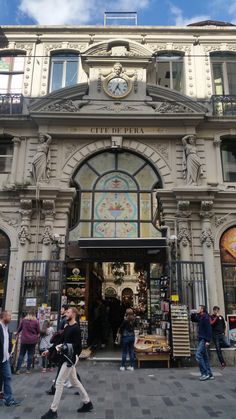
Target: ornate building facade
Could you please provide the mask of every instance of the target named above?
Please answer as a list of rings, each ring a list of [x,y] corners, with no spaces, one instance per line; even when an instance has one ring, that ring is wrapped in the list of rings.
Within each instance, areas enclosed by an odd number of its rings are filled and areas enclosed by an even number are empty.
[[[166,249],[166,258],[187,262],[186,275],[191,275],[191,263],[204,262],[207,301],[209,306],[217,304],[229,314],[236,310],[236,130],[236,26],[220,26],[207,23],[198,26],[180,27],[50,27],[31,26],[2,27],[0,35],[0,189],[0,246],[1,306],[12,310],[15,321],[18,317],[22,291],[25,285],[22,267],[25,261],[82,260],[86,251],[90,260],[112,261],[106,250],[114,248],[113,257],[132,262],[139,256],[135,249],[149,248],[149,254]],[[39,267],[38,275],[43,279],[45,272]],[[194,297],[192,307],[203,300]],[[33,287],[34,278],[31,274],[30,280]]]

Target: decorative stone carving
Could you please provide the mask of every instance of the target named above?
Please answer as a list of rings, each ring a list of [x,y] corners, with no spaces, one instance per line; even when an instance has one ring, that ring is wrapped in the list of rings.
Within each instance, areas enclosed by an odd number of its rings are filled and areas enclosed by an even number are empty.
[[[214,139],[213,144],[214,146],[219,148],[220,147],[222,142],[221,138],[218,137]]]
[[[89,103],[89,101],[71,100],[61,100],[61,101],[48,105],[42,108],[41,111],[54,112],[68,112],[72,113],[79,112],[82,107]]]
[[[152,143],[152,148],[153,147],[158,150],[159,153],[167,160],[169,160],[169,144],[166,142],[161,142],[159,141],[157,142],[153,144]]]
[[[54,200],[43,200],[42,203],[42,212],[45,218],[54,218],[55,212],[55,204]]]
[[[39,142],[36,154],[33,158],[32,163],[31,173],[34,180],[36,184],[41,181],[43,181],[48,180],[50,176],[51,164],[50,159],[51,161],[50,154],[50,146],[52,141],[52,137],[50,135],[43,133],[39,133]]]
[[[151,106],[154,109],[155,113],[159,113],[162,114],[166,113],[168,114],[185,113],[183,114],[190,113],[194,113],[194,111],[187,106],[180,104],[176,103],[172,103],[167,101],[168,102],[147,102],[147,105]]]
[[[213,207],[213,201],[203,201],[201,202],[201,206],[200,217],[203,218],[208,218],[210,219],[213,215],[212,209]]]
[[[191,212],[189,211],[190,205],[190,201],[178,201],[177,208],[176,217],[181,218],[189,218],[191,216]]]
[[[46,225],[44,229],[44,231],[42,237],[42,243],[45,245],[50,245],[52,242],[53,236],[52,231],[52,227],[50,225]]]
[[[206,244],[207,247],[211,247],[212,246],[214,242],[214,237],[211,228],[207,228],[203,230],[202,231],[200,238],[201,245]]]
[[[22,225],[20,228],[20,230],[18,234],[19,241],[21,245],[25,245],[27,241],[31,242],[31,235],[29,231],[29,227],[25,225]]]
[[[17,218],[13,218],[9,216],[9,217],[4,214],[5,213],[0,213],[0,217],[4,222],[8,223],[11,227],[16,228],[18,228],[20,223],[19,217]]]
[[[184,247],[188,246],[191,242],[191,237],[190,233],[188,229],[184,227],[181,227],[178,234],[177,238],[178,242],[184,246]]]
[[[183,148],[183,160],[182,165],[183,173],[183,177],[186,181],[187,185],[197,186],[199,181],[200,177],[203,176],[202,165],[201,160],[197,152],[196,143],[196,136],[194,135],[188,135],[182,138]]]

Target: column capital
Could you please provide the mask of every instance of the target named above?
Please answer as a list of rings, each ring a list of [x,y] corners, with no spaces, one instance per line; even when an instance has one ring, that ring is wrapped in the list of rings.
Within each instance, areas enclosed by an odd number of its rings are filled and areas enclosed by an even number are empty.
[[[213,142],[213,144],[216,148],[220,148],[222,142],[221,138],[217,137],[216,137]]]
[[[190,201],[184,201],[180,200],[182,201],[178,201],[177,206],[177,211],[175,215],[178,218],[189,218],[191,216],[191,212],[189,211],[190,207]]]
[[[202,201],[201,204],[200,216],[201,218],[210,219],[214,214],[212,210],[213,208],[213,201]]]
[[[12,141],[14,144],[14,146],[20,146],[21,140],[22,140],[21,137],[13,137]]]
[[[20,202],[20,208],[19,212],[21,213],[22,217],[30,218],[32,213],[32,200],[30,199],[21,199]]]
[[[43,200],[42,203],[42,214],[44,215],[45,219],[48,218],[54,218],[55,212],[55,201],[53,200]]]

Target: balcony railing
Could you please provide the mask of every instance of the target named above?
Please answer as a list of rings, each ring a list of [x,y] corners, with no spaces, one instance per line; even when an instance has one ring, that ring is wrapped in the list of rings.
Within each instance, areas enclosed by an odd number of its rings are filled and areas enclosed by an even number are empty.
[[[23,95],[21,94],[0,94],[0,115],[4,114],[5,115],[9,115],[22,114],[23,110]]]
[[[212,97],[213,115],[218,116],[236,116],[236,95],[213,95]]]

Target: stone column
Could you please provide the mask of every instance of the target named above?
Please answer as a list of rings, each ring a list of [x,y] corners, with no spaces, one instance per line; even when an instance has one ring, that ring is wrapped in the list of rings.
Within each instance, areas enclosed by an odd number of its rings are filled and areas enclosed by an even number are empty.
[[[210,310],[217,302],[217,297],[216,282],[215,271],[213,247],[214,245],[214,238],[212,230],[211,219],[213,216],[212,207],[213,209],[213,201],[201,201],[201,207],[200,216],[202,220],[202,230],[200,240],[203,249],[203,257],[205,264],[205,268],[207,291],[207,295],[208,309]]]
[[[55,212],[55,201],[53,200],[43,200],[42,205],[42,213],[45,219],[44,229],[42,237],[42,260],[50,260],[51,258],[51,249],[53,238],[53,227]]]
[[[177,206],[177,210],[176,214],[178,227],[178,233],[177,238],[179,246],[180,252],[180,259],[183,261],[190,261],[191,255],[190,257],[191,234],[189,230],[189,224],[188,220],[191,215],[191,213],[189,210],[190,206],[190,202],[188,201],[179,201]]]
[[[18,159],[20,144],[21,144],[21,140],[19,137],[15,137],[12,139],[13,145],[14,143],[13,155],[11,172],[10,183],[15,184],[18,179],[17,178]]]
[[[19,246],[17,264],[16,270],[15,285],[13,291],[13,301],[12,312],[13,320],[17,320],[19,307],[20,297],[21,281],[22,265],[23,261],[28,260],[28,252],[29,244],[31,241],[30,226],[32,211],[32,199],[21,199],[20,202],[21,224],[18,234]]]

